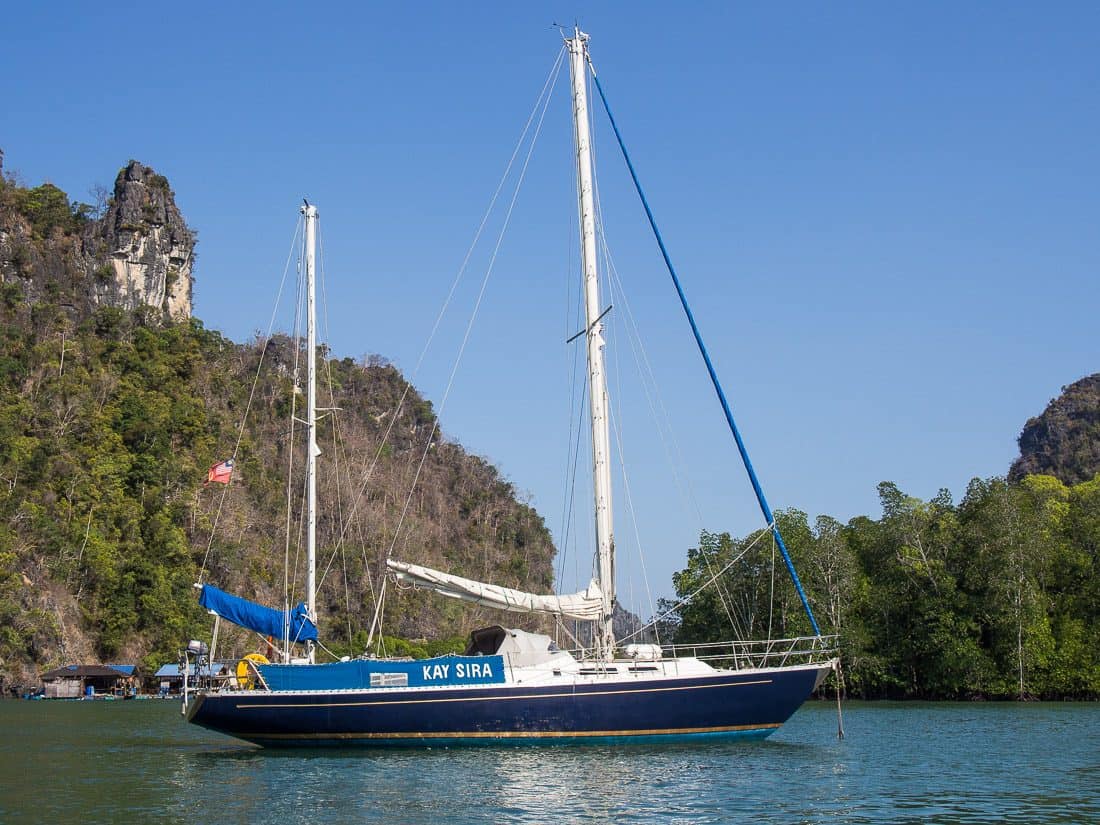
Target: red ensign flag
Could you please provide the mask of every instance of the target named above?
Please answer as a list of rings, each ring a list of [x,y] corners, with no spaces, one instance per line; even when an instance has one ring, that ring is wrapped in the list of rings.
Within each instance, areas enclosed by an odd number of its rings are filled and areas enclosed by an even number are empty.
[[[231,478],[233,467],[233,459],[229,459],[214,465],[209,470],[206,484],[213,483],[229,484]]]

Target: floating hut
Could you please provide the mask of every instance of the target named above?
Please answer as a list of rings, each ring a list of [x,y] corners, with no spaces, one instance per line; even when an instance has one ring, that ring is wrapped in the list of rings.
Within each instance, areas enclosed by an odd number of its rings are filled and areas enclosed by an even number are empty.
[[[126,696],[135,693],[138,676],[136,666],[80,665],[74,664],[54,669],[41,675],[44,698],[69,698],[92,697],[99,695]]]

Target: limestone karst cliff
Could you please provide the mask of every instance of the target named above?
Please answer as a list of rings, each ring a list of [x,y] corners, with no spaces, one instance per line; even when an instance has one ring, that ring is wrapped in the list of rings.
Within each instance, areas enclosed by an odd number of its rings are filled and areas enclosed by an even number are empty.
[[[190,317],[192,313],[192,266],[194,257],[195,237],[182,218],[166,178],[136,161],[131,161],[117,176],[112,200],[106,213],[96,226],[95,238],[103,243],[90,260],[102,261],[104,252],[112,272],[95,286],[95,295],[99,302],[132,309],[144,305],[159,308],[168,316],[175,319]]]
[[[131,310],[147,306],[165,318],[182,319],[192,316],[192,271],[196,238],[178,210],[167,178],[136,161],[131,161],[118,173],[110,199],[99,207],[70,201],[65,193],[49,182],[31,189],[8,183],[0,188],[0,283],[18,283],[27,301],[57,303],[82,317],[101,305]]]

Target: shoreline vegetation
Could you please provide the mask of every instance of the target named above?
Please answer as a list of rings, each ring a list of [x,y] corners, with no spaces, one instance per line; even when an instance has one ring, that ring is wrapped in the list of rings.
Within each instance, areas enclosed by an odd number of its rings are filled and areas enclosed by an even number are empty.
[[[857,699],[1072,699],[1100,699],[1100,477],[1069,486],[1051,476],[1033,475],[1013,484],[1002,477],[973,480],[958,505],[945,489],[929,502],[905,495],[893,482],[878,485],[883,514],[877,521],[863,515],[843,524],[825,515],[811,523],[804,512],[788,510],[777,513],[777,522],[805,585],[823,633],[840,633],[845,693]],[[663,629],[681,643],[712,641],[727,637],[730,620],[748,638],[786,638],[811,634],[806,618],[782,565],[772,574],[771,542],[757,532],[738,539],[726,533],[703,533],[699,546],[689,551],[687,567],[673,576],[678,598],[692,592],[755,542],[755,547],[721,579],[721,585],[676,611]],[[776,588],[774,609],[768,610],[772,585]]]

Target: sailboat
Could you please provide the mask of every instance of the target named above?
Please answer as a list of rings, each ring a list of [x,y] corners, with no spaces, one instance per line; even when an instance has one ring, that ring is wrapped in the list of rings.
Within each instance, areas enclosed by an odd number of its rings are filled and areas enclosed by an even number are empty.
[[[589,113],[587,93],[588,36],[577,28],[565,39],[570,65],[585,313],[597,563],[597,577],[583,591],[568,595],[539,595],[485,583],[389,558],[389,572],[401,583],[503,611],[545,615],[591,623],[593,645],[581,655],[561,650],[550,636],[496,625],[472,632],[466,653],[421,660],[362,658],[322,663],[316,662],[314,429],[316,422],[312,288],[316,207],[305,206],[310,385],[307,403],[308,450],[307,601],[294,610],[270,610],[205,585],[199,601],[215,615],[291,644],[304,643],[305,655],[294,661],[270,662],[255,654],[239,662],[235,678],[186,695],[183,708],[189,722],[263,746],[433,746],[514,743],[646,742],[727,737],[767,737],[788,719],[836,665],[835,638],[821,635],[747,456],[693,320],[688,315],[772,533],[781,550],[816,635],[804,638],[694,646],[687,650],[650,643],[618,644],[612,619],[616,602],[609,416],[597,267]]]

